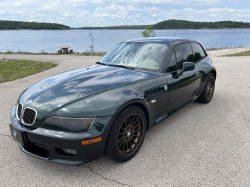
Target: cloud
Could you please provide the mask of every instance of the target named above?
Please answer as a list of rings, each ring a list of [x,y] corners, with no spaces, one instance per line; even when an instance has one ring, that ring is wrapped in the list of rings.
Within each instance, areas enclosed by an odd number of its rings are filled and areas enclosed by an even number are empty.
[[[240,1],[230,0],[226,2],[223,0],[185,0],[187,1],[179,0],[153,0],[155,1],[147,0],[73,0],[18,0],[20,1],[12,0],[2,0],[0,3],[0,19],[5,20],[33,21],[44,22],[60,23],[71,26],[104,26],[127,25],[152,24],[169,19],[179,19],[195,21],[219,21],[223,20],[246,21],[248,22],[250,17],[250,9],[238,9],[233,6],[234,2],[244,7],[244,0]]]
[[[75,16],[68,13],[65,13],[64,17],[69,18],[73,17]]]
[[[12,15],[18,15],[24,13],[24,11],[20,10],[8,9],[10,10],[0,10],[0,15],[7,15],[5,16]]]
[[[243,10],[232,9],[227,7],[221,8],[216,8],[218,7],[208,9],[200,10],[194,9],[190,7],[187,7],[182,10],[173,9],[169,11],[167,11],[163,9],[159,10],[156,17],[163,20],[172,19],[178,19],[194,21],[221,21],[225,20],[244,21],[249,21],[250,15],[249,16],[250,9],[241,9]],[[164,19],[161,18],[163,17]]]
[[[189,4],[198,5],[202,5],[215,4],[219,4],[223,2],[223,0],[202,0],[204,1],[198,0],[185,0],[187,1],[179,0],[174,0],[176,1],[170,0],[153,0],[155,1],[149,0],[94,0],[90,1],[84,0],[69,0],[72,2],[90,3],[103,4],[122,4],[133,5],[137,4],[144,5],[148,4],[153,5],[191,5]]]

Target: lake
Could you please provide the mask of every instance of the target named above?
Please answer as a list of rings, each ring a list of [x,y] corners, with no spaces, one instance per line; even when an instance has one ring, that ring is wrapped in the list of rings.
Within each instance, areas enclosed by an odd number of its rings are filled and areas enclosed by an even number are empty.
[[[28,52],[39,53],[43,51],[51,53],[56,52],[62,47],[67,46],[77,52],[90,51],[91,42],[91,38],[88,34],[92,32],[94,44],[94,51],[99,52],[104,52],[108,51],[115,46],[119,42],[142,37],[141,32],[143,30],[51,30],[53,31],[47,30],[5,30],[0,32],[0,52],[5,52],[9,51],[16,52],[20,51],[23,52]],[[211,48],[240,47],[238,46],[246,47],[250,47],[250,29],[234,30],[236,29],[226,29],[224,30],[178,30],[175,37],[183,37],[197,40],[202,43],[205,48]],[[161,37],[172,37],[176,30],[155,30],[156,36]]]

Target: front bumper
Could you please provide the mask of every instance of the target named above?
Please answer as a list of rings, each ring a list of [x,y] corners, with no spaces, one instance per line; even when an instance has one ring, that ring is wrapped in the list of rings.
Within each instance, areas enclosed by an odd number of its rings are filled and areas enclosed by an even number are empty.
[[[39,128],[31,130],[20,124],[15,115],[15,106],[12,107],[11,114],[11,119],[10,130],[12,135],[18,143],[19,146],[22,151],[28,154],[41,159],[58,163],[72,165],[76,165],[81,164],[92,161],[98,158],[103,154],[110,127],[109,123],[112,117],[113,116],[100,117],[96,118],[92,126],[87,132],[79,133],[61,132],[47,129]],[[101,137],[101,141],[94,143],[86,145],[82,145],[82,141],[93,139]],[[75,155],[66,154],[62,149],[70,149],[76,151]]]

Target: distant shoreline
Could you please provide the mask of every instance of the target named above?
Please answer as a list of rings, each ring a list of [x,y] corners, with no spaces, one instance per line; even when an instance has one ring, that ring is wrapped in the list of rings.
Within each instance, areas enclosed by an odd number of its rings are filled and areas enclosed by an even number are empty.
[[[210,30],[237,29],[250,29],[250,22],[228,21],[205,22],[181,20],[171,19],[169,20],[162,21],[155,24],[147,25],[130,25],[108,26],[90,26],[72,27],[61,24],[56,23],[36,22],[14,21],[0,20],[0,30],[141,30],[146,28],[150,26],[151,27],[156,30]]]
[[[72,54],[60,54],[60,55],[56,53],[45,53],[47,52],[41,53],[34,53],[24,52],[8,53],[4,53],[0,52],[0,55],[3,59],[8,58],[8,55],[38,55],[36,56],[42,55],[65,56],[104,56],[105,54],[105,52],[96,52],[92,53],[88,52],[80,53],[76,52]],[[235,54],[237,53],[250,51],[250,47],[237,47],[235,48],[216,48],[206,49],[210,57],[215,57],[224,56],[230,54]]]
[[[153,29],[156,30],[250,30],[250,28],[231,28],[215,29],[208,28],[206,29]],[[72,30],[145,30],[143,29],[69,29]]]
[[[145,30],[143,29],[53,29],[55,30],[49,29],[0,29],[0,31],[61,31],[78,30]],[[156,30],[250,30],[250,28],[225,28],[217,29],[205,28],[207,29],[203,28],[205,29],[153,29]]]
[[[91,53],[87,51],[83,52],[84,53],[78,52],[76,51],[71,54],[70,53],[66,54],[59,54],[56,52],[37,52],[39,53],[31,52],[25,52],[21,51],[15,52],[9,51],[7,52],[0,52],[0,54],[4,54],[8,55],[13,54],[32,55],[75,55],[86,56],[90,56]],[[226,47],[224,48],[207,48],[204,50],[211,52],[209,51],[214,51],[228,49],[228,50],[233,49],[239,49],[246,48],[250,48],[250,47]],[[106,54],[108,52],[102,51],[103,52],[99,51],[101,52],[93,52],[94,56],[102,56]]]
[[[72,29],[0,29],[0,31],[56,31],[60,30],[61,31],[70,30]]]

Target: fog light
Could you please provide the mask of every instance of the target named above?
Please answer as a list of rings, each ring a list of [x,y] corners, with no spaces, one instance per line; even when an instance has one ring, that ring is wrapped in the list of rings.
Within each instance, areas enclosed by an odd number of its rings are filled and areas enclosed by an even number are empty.
[[[75,155],[78,153],[74,150],[70,149],[62,149],[66,154]]]

